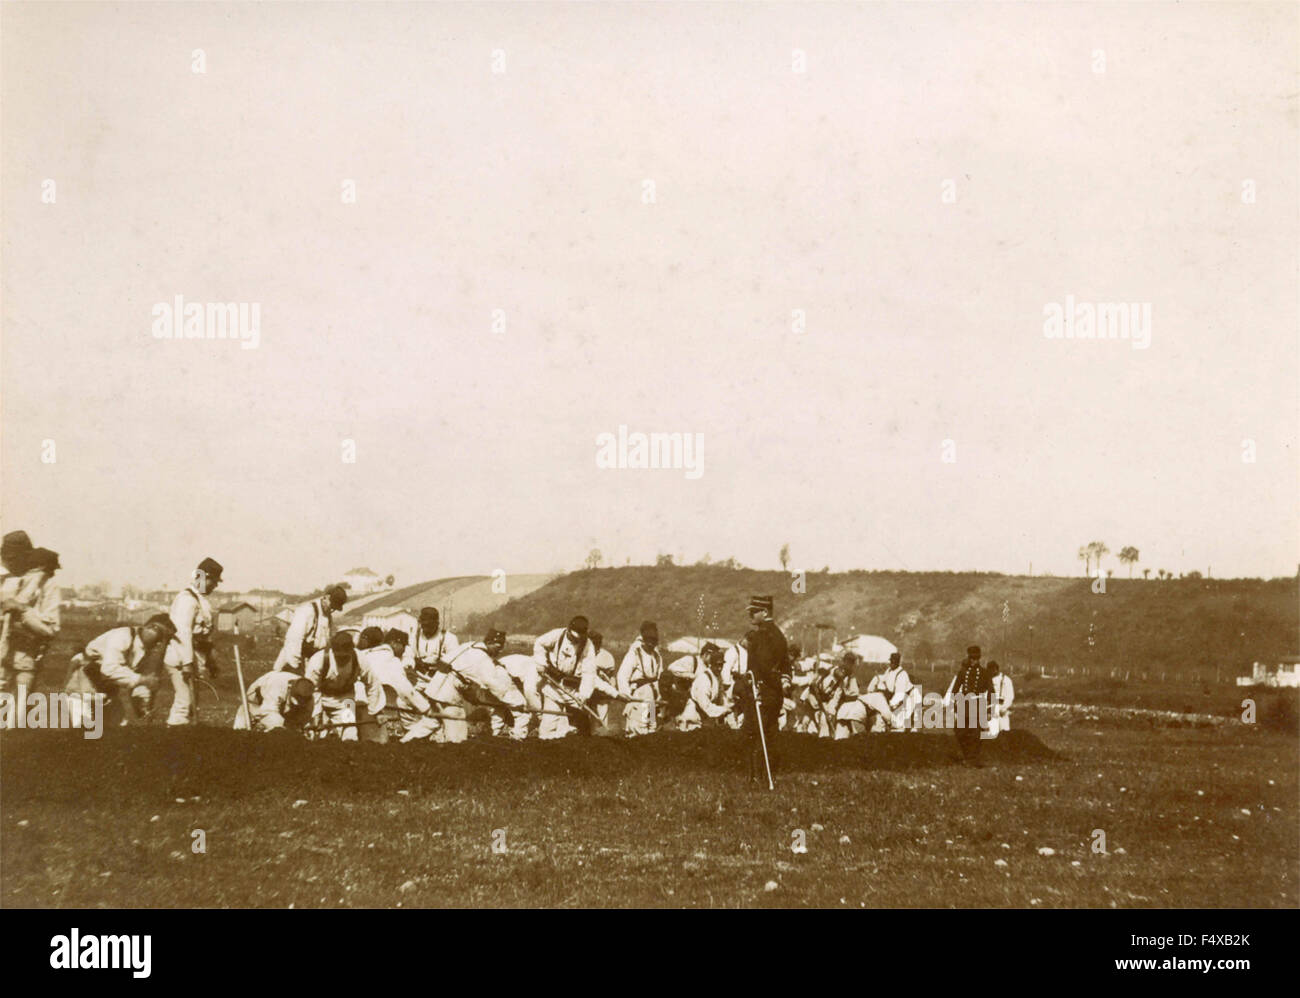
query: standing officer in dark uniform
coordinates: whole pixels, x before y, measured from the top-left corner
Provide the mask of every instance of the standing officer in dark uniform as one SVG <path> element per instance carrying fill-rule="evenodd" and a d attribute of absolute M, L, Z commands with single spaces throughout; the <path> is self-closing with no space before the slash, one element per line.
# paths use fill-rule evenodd
<path fill-rule="evenodd" d="M 790 668 L 786 638 L 772 620 L 774 605 L 772 596 L 755 596 L 750 599 L 747 609 L 752 627 L 741 641 L 747 654 L 742 657 L 744 672 L 738 676 L 735 686 L 738 709 L 742 717 L 742 733 L 745 737 L 750 779 L 756 781 L 764 780 L 763 738 L 766 742 L 769 763 L 775 768 L 773 744 L 783 703 L 783 678 L 789 678 Z M 757 688 L 759 704 L 756 712 L 749 674 L 753 676 Z"/>
<path fill-rule="evenodd" d="M 979 760 L 981 744 L 982 726 L 990 716 L 990 707 L 993 690 L 993 671 L 981 663 L 981 650 L 978 645 L 968 646 L 966 659 L 962 662 L 950 688 L 956 713 L 955 735 L 963 764 L 978 767 L 982 765 Z"/>

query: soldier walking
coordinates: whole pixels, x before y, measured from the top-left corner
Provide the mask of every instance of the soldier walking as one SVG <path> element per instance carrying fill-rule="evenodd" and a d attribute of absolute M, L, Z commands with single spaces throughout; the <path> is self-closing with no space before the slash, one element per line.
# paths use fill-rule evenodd
<path fill-rule="evenodd" d="M 987 723 L 993 687 L 993 674 L 990 668 L 981 663 L 981 650 L 978 645 L 968 646 L 966 659 L 962 662 L 950 688 L 955 715 L 955 735 L 963 764 L 975 767 L 983 766 L 979 759 L 983 724 Z"/>

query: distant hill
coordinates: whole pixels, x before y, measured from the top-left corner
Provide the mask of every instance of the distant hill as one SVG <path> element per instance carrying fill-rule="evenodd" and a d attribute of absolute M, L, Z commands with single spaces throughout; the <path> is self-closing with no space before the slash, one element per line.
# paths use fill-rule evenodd
<path fill-rule="evenodd" d="M 504 603 L 511 594 L 526 595 L 555 577 L 549 574 L 508 575 L 502 580 L 505 594 L 495 591 L 500 587 L 491 576 L 466 576 L 431 580 L 393 590 L 367 594 L 346 604 L 340 617 L 340 623 L 358 625 L 366 614 L 379 609 L 401 607 L 417 614 L 424 605 L 434 607 L 447 617 L 443 625 L 455 630 L 461 627 L 468 616 L 490 614 Z"/>
<path fill-rule="evenodd" d="M 880 634 L 898 645 L 909 662 L 957 661 L 968 643 L 980 643 L 986 654 L 1022 668 L 1031 661 L 1051 667 L 1124 668 L 1246 674 L 1253 660 L 1272 662 L 1297 650 L 1300 596 L 1296 580 L 1149 580 L 1107 579 L 1105 595 L 1093 594 L 1090 579 L 963 573 L 851 572 L 807 574 L 805 595 L 792 594 L 790 574 L 708 566 L 642 566 L 586 570 L 564 575 L 490 613 L 471 619 L 471 633 L 489 622 L 512 633 L 538 633 L 561 624 L 580 611 L 614 643 L 626 644 L 644 618 L 657 621 L 664 641 L 685 634 L 713 633 L 734 638 L 746 629 L 745 604 L 751 594 L 773 594 L 779 622 L 791 638 L 816 645 L 815 623 L 832 623 L 842 638 L 854 633 Z M 1004 630 L 1004 603 L 1009 617 Z"/>

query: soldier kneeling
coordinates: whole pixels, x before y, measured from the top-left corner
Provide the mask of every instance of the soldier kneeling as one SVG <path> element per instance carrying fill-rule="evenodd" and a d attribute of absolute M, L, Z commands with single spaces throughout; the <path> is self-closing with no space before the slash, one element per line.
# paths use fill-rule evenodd
<path fill-rule="evenodd" d="M 72 657 L 65 687 L 66 692 L 74 694 L 98 693 L 116 702 L 124 714 L 122 724 L 137 720 L 151 709 L 152 699 L 160 681 L 162 664 L 175 665 L 178 660 L 178 649 L 171 643 L 176 635 L 176 627 L 166 614 L 156 614 L 139 627 L 127 625 L 110 629 L 89 642 L 82 651 Z"/>
<path fill-rule="evenodd" d="M 314 711 L 315 687 L 310 680 L 285 671 L 273 671 L 261 676 L 250 685 L 247 691 L 248 707 L 253 719 L 252 730 L 263 732 L 279 730 L 291 730 L 304 731 L 311 720 Z M 248 718 L 242 705 L 236 714 L 233 726 L 234 730 L 249 730 Z"/>

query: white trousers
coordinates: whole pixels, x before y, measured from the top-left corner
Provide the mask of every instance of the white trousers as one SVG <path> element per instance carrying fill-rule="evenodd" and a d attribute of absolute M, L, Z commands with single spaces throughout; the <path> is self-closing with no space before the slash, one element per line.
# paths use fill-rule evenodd
<path fill-rule="evenodd" d="M 165 668 L 173 687 L 174 697 L 167 721 L 168 726 L 187 725 L 193 723 L 194 706 L 190 687 L 182 673 L 181 669 L 168 664 Z"/>
<path fill-rule="evenodd" d="M 893 727 L 893 720 L 888 699 L 880 692 L 871 692 L 854 699 L 847 700 L 839 706 L 835 720 L 835 739 L 846 739 L 853 733 L 871 729 L 877 717 L 882 718 L 886 726 Z"/>
<path fill-rule="evenodd" d="M 627 703 L 624 709 L 624 726 L 627 737 L 633 737 L 654 733 L 657 727 L 657 714 L 653 684 L 643 684 L 632 691 L 632 702 Z"/>
<path fill-rule="evenodd" d="M 355 703 L 351 698 L 342 698 L 331 696 L 321 696 L 319 703 L 319 714 L 325 724 L 342 726 L 325 728 L 321 736 L 325 738 L 336 737 L 344 741 L 358 741 L 358 730 L 354 723 L 357 721 Z"/>
<path fill-rule="evenodd" d="M 566 689 L 567 696 L 561 697 L 550 683 L 545 683 L 540 690 L 542 710 L 549 712 L 541 715 L 538 728 L 538 738 L 546 740 L 562 738 L 579 730 L 572 722 L 570 714 L 580 713 L 580 708 L 572 706 L 577 699 L 576 692 Z"/>

